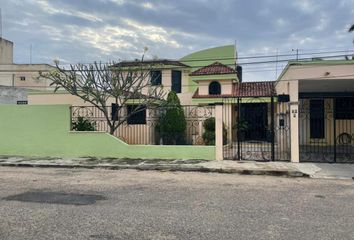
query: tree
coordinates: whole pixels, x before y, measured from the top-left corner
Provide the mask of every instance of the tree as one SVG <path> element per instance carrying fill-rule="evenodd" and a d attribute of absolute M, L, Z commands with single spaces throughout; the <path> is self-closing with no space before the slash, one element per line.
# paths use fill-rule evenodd
<path fill-rule="evenodd" d="M 350 28 L 349 27 L 348 32 L 353 32 L 354 30 L 354 24 L 352 24 Z"/>
<path fill-rule="evenodd" d="M 354 24 L 352 24 L 348 30 L 348 32 L 354 32 Z M 354 39 L 353 42 L 354 44 Z M 352 59 L 354 59 L 353 57 Z"/>
<path fill-rule="evenodd" d="M 184 112 L 181 106 L 180 101 L 177 95 L 173 90 L 168 95 L 166 103 L 161 106 L 161 108 L 164 112 L 161 116 L 157 125 L 156 129 L 160 134 L 163 140 L 163 144 L 174 144 L 172 145 L 181 144 L 185 144 L 185 133 L 187 125 L 186 118 L 185 120 Z"/>
<path fill-rule="evenodd" d="M 207 145 L 215 145 L 215 119 L 214 117 L 210 117 L 203 122 L 204 132 L 202 135 L 203 140 L 206 146 Z M 223 144 L 226 144 L 227 142 L 227 130 L 224 124 L 223 125 Z"/>
<path fill-rule="evenodd" d="M 116 63 L 109 63 L 105 64 L 94 62 L 96 63 L 86 65 L 82 64 L 71 65 L 69 70 L 59 67 L 59 62 L 55 60 L 55 68 L 53 71 L 40 73 L 40 78 L 45 78 L 51 81 L 50 85 L 55 87 L 54 93 L 62 88 L 69 93 L 80 98 L 98 108 L 103 114 L 109 127 L 109 132 L 113 135 L 116 129 L 125 122 L 133 115 L 141 111 L 145 110 L 145 107 L 159 103 L 163 98 L 165 94 L 162 89 L 162 86 L 151 86 L 149 76 L 150 72 L 154 67 L 153 65 L 144 63 L 144 56 L 140 61 L 136 61 L 132 64 Z M 136 107 L 131 109 L 131 111 L 127 112 L 127 102 L 132 99 L 136 100 Z"/>

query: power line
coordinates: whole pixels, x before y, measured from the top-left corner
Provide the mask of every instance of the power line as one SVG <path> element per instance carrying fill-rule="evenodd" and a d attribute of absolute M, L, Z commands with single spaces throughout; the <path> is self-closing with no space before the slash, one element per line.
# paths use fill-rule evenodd
<path fill-rule="evenodd" d="M 197 58 L 193 59 L 181 60 L 172 60 L 171 58 L 171 61 L 176 61 L 184 63 L 189 62 L 193 62 L 214 61 L 230 60 L 251 59 L 255 59 L 285 57 L 303 56 L 312 55 L 332 54 L 339 53 L 347 53 L 342 56 L 348 56 L 346 55 L 354 54 L 354 49 L 349 49 L 347 50 L 337 51 L 317 52 L 308 53 L 288 54 L 268 55 L 249 56 L 243 57 L 238 57 L 212 58 L 201 58 L 197 59 Z M 92 64 L 95 62 L 89 62 L 85 63 L 69 63 L 62 64 L 60 65 L 65 65 L 86 64 Z M 309 57 L 307 58 L 300 58 L 297 60 L 306 59 L 311 59 L 315 57 Z M 318 58 L 324 57 L 326 56 L 315 56 Z M 124 62 L 134 62 L 132 61 L 121 61 Z M 237 63 L 241 65 L 246 63 Z M 190 66 L 194 68 L 199 66 Z M 295 61 L 297 59 L 291 59 Z M 164 60 L 166 59 L 162 59 L 160 60 Z M 146 61 L 150 61 L 152 60 L 148 60 Z"/>
<path fill-rule="evenodd" d="M 15 72 L 16 73 L 27 73 L 32 72 L 36 73 L 41 72 L 48 72 L 51 70 L 41 70 L 43 71 L 35 70 L 0 70 L 0 74 L 2 72 L 8 73 L 7 72 L 11 73 Z M 274 71 L 274 68 L 268 67 L 258 68 L 254 67 L 249 70 L 250 71 L 244 70 L 243 73 L 261 72 Z M 302 65 L 296 65 L 296 68 L 292 70 L 300 70 L 306 68 L 312 68 L 323 67 L 323 65 L 307 65 L 306 66 Z M 264 62 L 260 63 L 259 62 L 249 63 L 245 68 L 245 69 L 252 64 L 267 64 L 274 63 L 274 61 L 270 62 L 269 61 L 265 63 Z M 175 67 L 170 67 L 165 70 L 172 70 L 176 69 L 180 70 L 182 68 L 177 66 Z M 340 56 L 344 56 L 345 55 L 340 55 L 338 56 L 327 56 L 324 58 L 336 58 Z M 82 70 L 83 73 L 84 72 L 90 72 L 95 71 L 93 72 L 98 72 L 98 70 Z M 235 67 L 234 66 L 233 64 L 232 64 L 225 64 L 223 65 Z M 282 66 L 284 67 L 279 67 L 279 71 L 280 70 L 284 69 L 286 65 Z M 162 68 L 162 74 L 164 77 L 168 73 L 164 73 Z M 281 62 L 287 62 L 290 60 L 284 60 Z M 71 71 L 71 69 L 65 69 L 65 71 Z M 199 66 L 195 68 L 202 67 L 206 67 L 204 66 Z M 312 62 L 308 61 L 309 64 Z M 348 62 L 352 60 L 347 60 Z M 81 71 L 77 70 L 75 70 L 79 72 Z M 304 59 L 299 59 L 302 60 Z"/>
<path fill-rule="evenodd" d="M 250 62 L 246 62 L 238 63 L 238 65 L 245 66 L 243 65 L 261 64 L 278 63 L 280 62 L 299 61 L 313 60 L 315 58 L 311 57 L 308 57 L 304 58 L 299 58 L 298 60 L 294 59 L 290 59 L 272 60 L 264 61 Z M 346 53 L 345 55 L 341 55 L 325 56 L 320 56 L 319 58 L 327 59 L 330 58 L 337 58 L 346 57 L 347 55 Z M 180 69 L 184 67 L 179 66 L 175 66 L 177 67 L 170 67 L 167 69 Z M 206 67 L 205 65 L 202 65 L 198 66 L 192 66 L 192 68 L 197 68 Z M 234 64 L 224 64 L 222 65 L 230 66 L 234 67 Z M 219 59 L 215 59 L 213 60 L 217 60 Z"/>
<path fill-rule="evenodd" d="M 336 78 L 353 77 L 354 77 L 354 74 L 347 74 L 345 75 L 334 75 L 321 77 L 303 78 L 301 79 L 297 78 L 293 78 L 271 81 L 256 81 L 259 82 L 272 82 L 277 83 L 280 81 L 285 81 L 283 82 L 290 81 L 294 81 L 313 80 L 319 80 Z M 50 88 L 54 89 L 56 87 L 48 86 L 16 86 L 14 87 L 23 88 Z M 180 86 L 185 87 L 198 87 L 198 85 L 196 83 L 195 85 L 189 84 L 183 84 Z M 172 87 L 172 85 L 164 85 L 162 84 L 163 87 Z M 246 81 L 249 82 L 254 82 L 252 81 Z M 354 79 L 353 80 L 354 82 Z"/>

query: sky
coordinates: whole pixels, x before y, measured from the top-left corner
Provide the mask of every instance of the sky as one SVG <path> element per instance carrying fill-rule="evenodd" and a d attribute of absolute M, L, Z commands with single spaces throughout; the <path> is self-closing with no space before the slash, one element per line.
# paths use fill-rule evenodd
<path fill-rule="evenodd" d="M 111 61 L 130 60 L 141 57 L 145 46 L 149 49 L 146 58 L 178 59 L 194 51 L 212 47 L 237 43 L 238 57 L 284 54 L 296 54 L 292 49 L 299 49 L 300 54 L 334 51 L 354 51 L 353 39 L 354 33 L 348 33 L 349 26 L 354 23 L 354 0 L 209 0 L 153 0 L 147 1 L 127 0 L 0 0 L 0 6 L 2 10 L 2 36 L 15 43 L 14 58 L 15 63 L 28 63 L 30 59 L 30 46 L 32 46 L 32 63 L 52 63 L 54 59 L 59 59 L 61 64 L 78 63 L 89 63 L 95 61 Z M 244 66 L 244 77 L 246 81 L 273 80 L 280 72 L 286 62 L 275 64 L 250 64 Z M 253 62 L 259 59 L 243 59 L 244 62 Z M 294 56 L 287 56 L 288 60 Z"/>

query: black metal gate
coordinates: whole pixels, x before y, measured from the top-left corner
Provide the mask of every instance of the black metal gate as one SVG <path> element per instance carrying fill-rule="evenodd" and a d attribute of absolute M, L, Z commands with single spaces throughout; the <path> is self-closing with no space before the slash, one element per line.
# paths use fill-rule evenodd
<path fill-rule="evenodd" d="M 235 160 L 275 161 L 290 161 L 290 132 L 289 103 L 276 103 L 273 96 L 268 98 L 227 98 L 223 99 L 223 110 L 224 132 L 225 138 L 223 151 L 224 159 Z"/>
<path fill-rule="evenodd" d="M 299 119 L 300 162 L 305 162 L 354 163 L 354 98 L 350 97 L 322 98 L 317 97 L 315 98 L 304 98 L 300 100 Z"/>

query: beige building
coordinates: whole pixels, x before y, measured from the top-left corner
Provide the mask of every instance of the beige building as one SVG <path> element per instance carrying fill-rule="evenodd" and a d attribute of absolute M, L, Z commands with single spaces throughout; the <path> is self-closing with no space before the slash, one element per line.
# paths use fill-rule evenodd
<path fill-rule="evenodd" d="M 284 70 L 276 84 L 276 90 L 278 95 L 288 95 L 290 100 L 291 157 L 293 162 L 315 161 L 322 162 L 352 162 L 354 159 L 354 61 L 350 60 L 337 60 L 329 61 L 324 60 L 318 61 L 290 62 Z"/>
<path fill-rule="evenodd" d="M 5 39 L 1 38 L 0 41 L 0 85 L 7 86 L 11 86 L 21 88 L 36 90 L 49 90 L 50 81 L 44 79 L 38 79 L 40 71 L 49 71 L 54 68 L 47 64 L 15 64 L 13 61 L 13 43 Z"/>
<path fill-rule="evenodd" d="M 2 38 L 0 38 L 0 64 L 12 64 L 13 62 L 13 44 L 12 42 Z"/>

